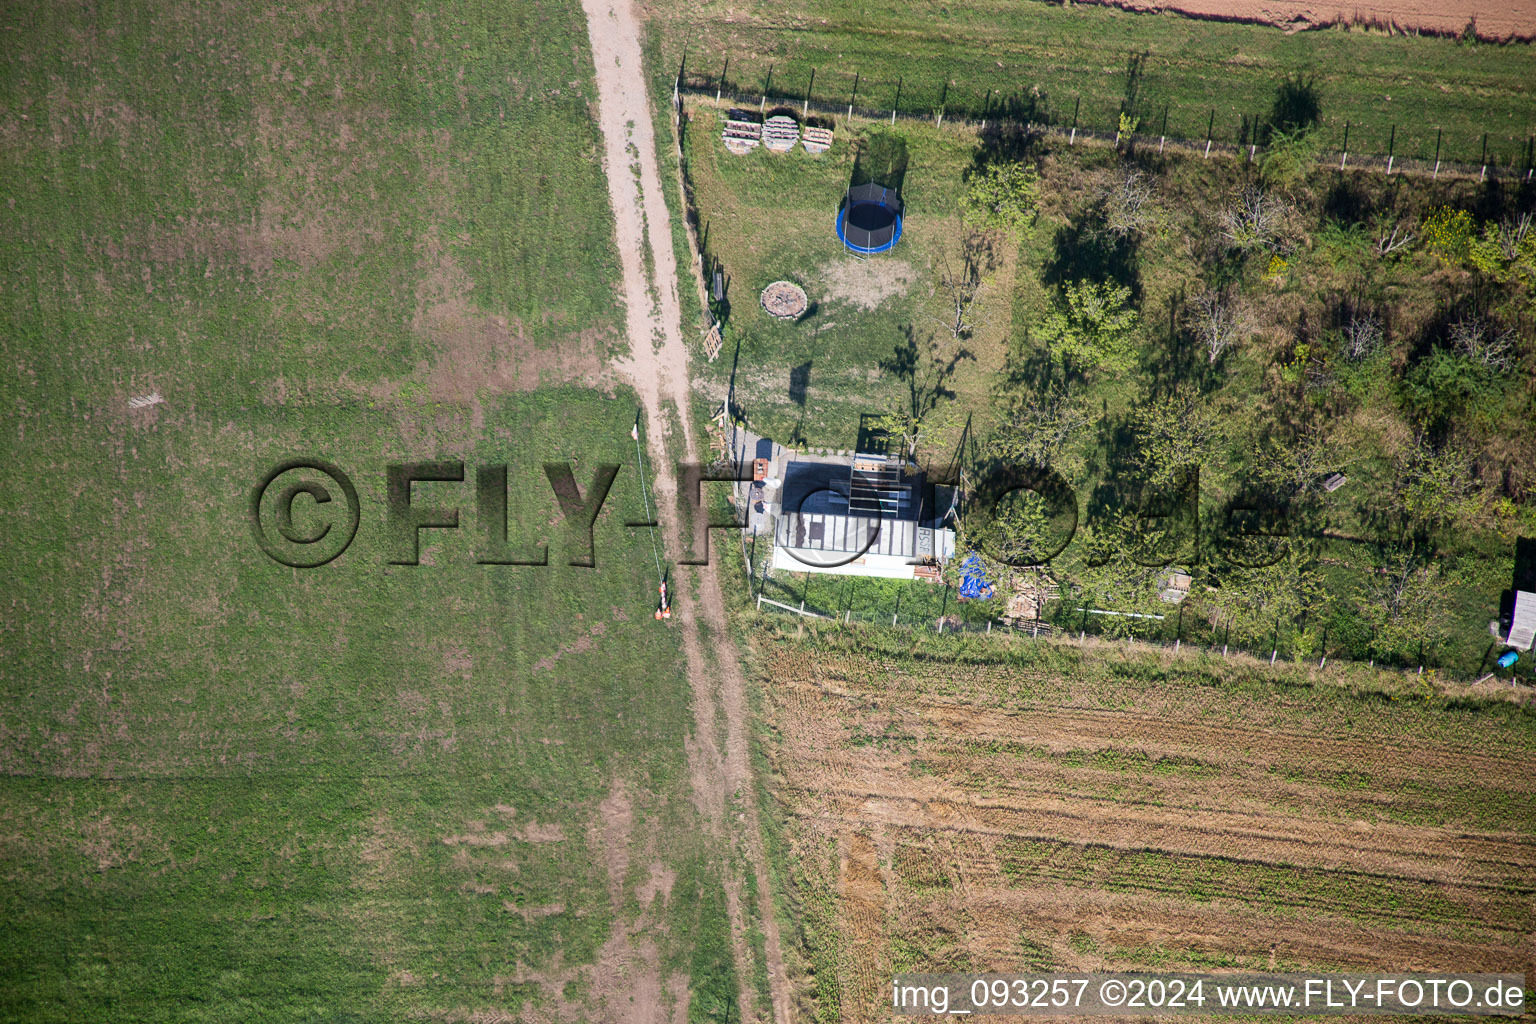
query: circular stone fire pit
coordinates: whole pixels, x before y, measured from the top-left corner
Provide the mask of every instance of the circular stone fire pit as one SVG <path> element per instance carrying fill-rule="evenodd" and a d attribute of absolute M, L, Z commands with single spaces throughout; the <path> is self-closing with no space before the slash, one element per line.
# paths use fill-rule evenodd
<path fill-rule="evenodd" d="M 794 320 L 804 314 L 809 306 L 806 292 L 799 286 L 787 281 L 780 280 L 770 284 L 761 292 L 761 304 L 768 314 L 780 320 Z"/>

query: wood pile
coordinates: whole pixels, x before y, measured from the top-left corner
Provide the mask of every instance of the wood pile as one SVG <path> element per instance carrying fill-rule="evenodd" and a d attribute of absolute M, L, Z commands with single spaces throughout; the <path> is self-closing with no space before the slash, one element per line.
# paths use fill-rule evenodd
<path fill-rule="evenodd" d="M 833 132 L 830 128 L 807 126 L 802 131 L 802 144 L 806 152 L 818 155 L 825 152 L 831 147 L 833 139 Z"/>
<path fill-rule="evenodd" d="M 781 114 L 769 117 L 762 127 L 761 136 L 763 145 L 769 150 L 775 152 L 789 152 L 800 140 L 800 127 L 793 117 Z"/>
<path fill-rule="evenodd" d="M 763 132 L 763 125 L 757 121 L 747 112 L 732 109 L 725 121 L 722 131 L 722 141 L 729 152 L 740 155 L 749 152 L 760 144 Z"/>

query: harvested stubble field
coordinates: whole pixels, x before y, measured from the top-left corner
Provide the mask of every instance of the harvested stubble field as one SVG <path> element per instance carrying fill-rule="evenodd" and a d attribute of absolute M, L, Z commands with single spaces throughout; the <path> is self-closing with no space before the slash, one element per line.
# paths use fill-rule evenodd
<path fill-rule="evenodd" d="M 1531 970 L 1536 820 L 1530 813 L 1536 714 L 1495 694 L 1407 692 L 1361 669 L 1327 681 L 1307 671 L 1112 648 L 833 630 L 802 637 L 764 627 L 753 643 L 763 681 L 770 788 L 788 818 L 782 844 L 803 936 L 805 1010 L 810 1020 L 883 1020 L 881 983 L 895 970 L 1191 969 Z"/>

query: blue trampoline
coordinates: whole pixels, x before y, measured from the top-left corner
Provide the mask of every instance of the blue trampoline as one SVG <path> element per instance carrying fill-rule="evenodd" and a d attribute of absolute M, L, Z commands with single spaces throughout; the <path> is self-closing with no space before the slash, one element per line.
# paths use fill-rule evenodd
<path fill-rule="evenodd" d="M 899 240 L 902 230 L 902 203 L 896 191 L 871 182 L 849 189 L 837 216 L 836 226 L 838 236 L 849 250 L 862 255 L 876 254 L 890 250 Z"/>

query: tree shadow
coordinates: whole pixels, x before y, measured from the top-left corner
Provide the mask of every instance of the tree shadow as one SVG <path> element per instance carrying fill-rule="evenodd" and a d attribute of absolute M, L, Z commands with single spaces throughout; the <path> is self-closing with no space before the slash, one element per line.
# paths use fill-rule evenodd
<path fill-rule="evenodd" d="M 1134 303 L 1139 305 L 1142 292 L 1137 256 L 1138 243 L 1132 234 L 1117 234 L 1107 229 L 1102 206 L 1096 205 L 1073 215 L 1069 223 L 1059 228 L 1053 239 L 1053 253 L 1042 269 L 1041 282 L 1059 288 L 1069 283 L 1085 279 L 1100 283 L 1111 282 L 1129 289 Z"/>
<path fill-rule="evenodd" d="M 876 129 L 864 134 L 856 143 L 853 166 L 848 183 L 848 189 L 871 183 L 902 193 L 909 162 L 908 145 L 903 137 L 892 132 Z"/>
<path fill-rule="evenodd" d="M 1310 130 L 1318 125 L 1321 115 L 1320 95 L 1311 77 L 1304 77 L 1299 73 L 1283 80 L 1276 91 L 1267 122 L 1257 134 L 1257 142 L 1266 145 L 1272 133 L 1277 131 L 1287 133 Z"/>
<path fill-rule="evenodd" d="M 984 123 L 978 134 L 978 143 L 967 177 L 993 164 L 1022 162 L 1038 164 L 1045 154 L 1045 127 L 1052 123 L 1046 96 L 1038 93 L 1022 94 L 999 98 L 984 114 Z"/>
<path fill-rule="evenodd" d="M 920 340 L 914 327 L 909 324 L 901 327 L 903 339 L 894 345 L 891 354 L 879 360 L 878 365 L 881 370 L 894 376 L 905 384 L 908 392 L 909 413 L 913 421 L 920 421 L 942 401 L 955 399 L 956 393 L 948 386 L 962 361 L 975 359 L 974 353 L 961 345 L 946 354 L 931 335 Z"/>
<path fill-rule="evenodd" d="M 806 361 L 791 368 L 789 376 L 788 395 L 789 401 L 804 410 L 806 406 L 809 381 L 812 365 L 812 361 Z"/>

